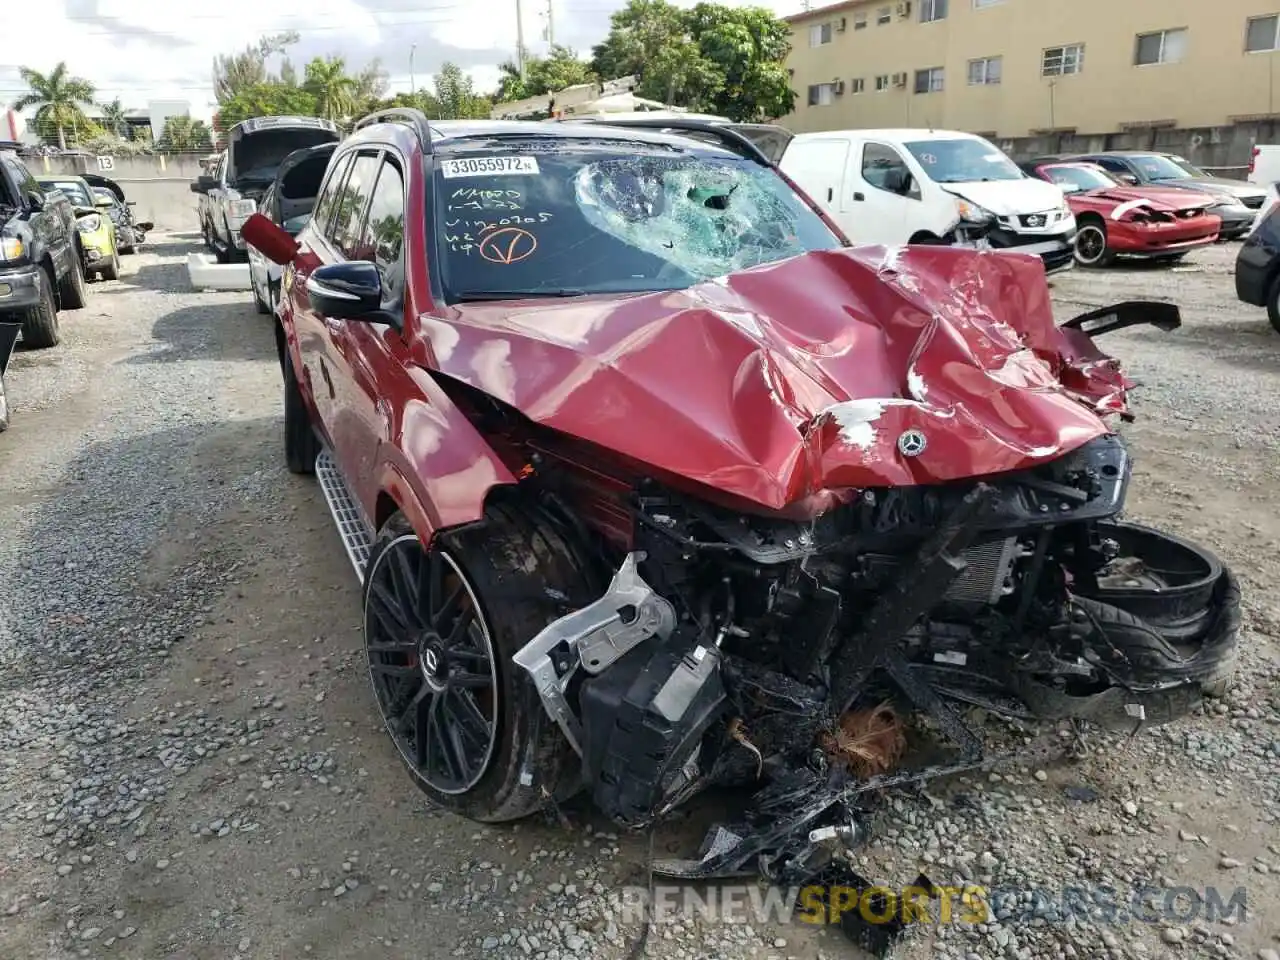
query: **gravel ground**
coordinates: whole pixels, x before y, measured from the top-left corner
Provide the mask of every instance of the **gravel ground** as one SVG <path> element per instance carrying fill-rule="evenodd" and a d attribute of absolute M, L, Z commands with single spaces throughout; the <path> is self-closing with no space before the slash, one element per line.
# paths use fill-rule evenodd
<path fill-rule="evenodd" d="M 193 238 L 159 235 L 116 282 L 94 284 L 88 309 L 66 315 L 62 347 L 16 356 L 8 381 L 15 422 L 0 451 L 0 745 L 0 957 L 277 958 L 317 957 L 758 958 L 864 957 L 837 933 L 761 920 L 663 922 L 640 947 L 637 917 L 605 908 L 620 886 L 645 883 L 650 853 L 688 850 L 717 810 L 710 799 L 653 837 L 620 835 L 582 810 L 496 830 L 431 809 L 410 783 L 378 723 L 361 668 L 357 588 L 315 484 L 284 472 L 279 447 L 280 382 L 268 325 L 243 295 L 189 292 L 183 262 Z M 991 922 L 919 926 L 894 953 L 895 958 L 1277 957 L 1280 944 L 1280 701 L 1276 654 L 1280 609 L 1269 589 L 1280 573 L 1280 410 L 1276 404 L 1280 345 L 1262 313 L 1233 300 L 1230 245 L 1198 253 L 1184 268 L 1074 272 L 1054 282 L 1063 319 L 1090 306 L 1137 296 L 1169 297 L 1185 307 L 1183 330 L 1125 330 L 1106 341 L 1142 383 L 1131 437 L 1138 463 L 1131 514 L 1211 545 L 1239 572 L 1246 591 L 1246 651 L 1236 688 L 1201 716 L 1126 740 L 1088 735 L 1078 758 L 1045 767 L 948 781 L 892 800 L 881 812 L 878 837 L 864 850 L 867 876 L 904 885 L 923 868 L 936 883 L 967 881 L 1026 892 L 1020 902 L 996 899 Z M 1247 888 L 1248 917 L 1222 923 L 1183 903 L 1177 919 L 1137 920 L 1052 910 L 1065 888 L 1113 886 L 1126 906 L 1134 889 L 1162 904 L 1170 889 Z"/>

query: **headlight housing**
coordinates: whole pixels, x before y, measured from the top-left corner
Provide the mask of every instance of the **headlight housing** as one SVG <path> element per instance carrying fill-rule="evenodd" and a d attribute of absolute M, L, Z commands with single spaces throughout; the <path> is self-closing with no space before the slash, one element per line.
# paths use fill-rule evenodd
<path fill-rule="evenodd" d="M 102 220 L 101 215 L 95 213 L 82 217 L 77 220 L 77 227 L 81 233 L 92 233 L 98 231 L 102 226 Z"/>
<path fill-rule="evenodd" d="M 26 252 L 23 242 L 17 238 L 0 238 L 0 260 L 7 261 L 17 261 L 23 259 Z"/>
<path fill-rule="evenodd" d="M 986 224 L 998 219 L 994 213 L 970 201 L 961 198 L 957 200 L 957 210 L 960 221 L 964 223 L 977 224 Z"/>

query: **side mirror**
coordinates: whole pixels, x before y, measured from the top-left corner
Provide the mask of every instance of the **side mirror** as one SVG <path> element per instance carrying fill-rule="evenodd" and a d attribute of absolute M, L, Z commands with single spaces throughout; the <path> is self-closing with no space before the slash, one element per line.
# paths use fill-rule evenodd
<path fill-rule="evenodd" d="M 104 197 L 98 197 L 95 201 L 95 206 L 101 208 L 109 208 L 114 205 L 114 200 Z"/>
<path fill-rule="evenodd" d="M 189 186 L 190 192 L 198 194 L 204 194 L 208 192 L 206 191 L 199 182 L 192 182 Z"/>
<path fill-rule="evenodd" d="M 1130 185 L 1138 185 L 1140 182 L 1137 176 L 1130 173 L 1115 173 L 1114 176 L 1121 182 Z"/>
<path fill-rule="evenodd" d="M 299 249 L 299 244 L 294 238 L 264 215 L 260 213 L 254 213 L 245 222 L 241 229 L 241 234 L 246 243 L 255 248 L 271 261 L 283 266 L 292 262 Z"/>
<path fill-rule="evenodd" d="M 382 296 L 381 278 L 375 265 L 367 261 L 354 261 L 317 267 L 308 277 L 305 285 L 313 310 L 326 317 L 386 323 L 391 319 L 381 310 Z"/>
<path fill-rule="evenodd" d="M 154 224 L 148 220 L 135 224 L 136 228 L 144 232 L 149 232 L 154 228 Z"/>
<path fill-rule="evenodd" d="M 43 210 L 45 206 L 45 199 L 43 195 L 36 191 L 32 190 L 27 193 L 26 198 L 31 209 L 35 212 L 39 212 Z"/>
<path fill-rule="evenodd" d="M 137 201 L 126 201 L 126 205 L 130 207 L 136 206 Z"/>
<path fill-rule="evenodd" d="M 74 215 L 78 218 L 82 218 L 90 215 L 94 215 L 98 213 L 96 209 L 91 207 L 77 206 L 73 208 Z"/>

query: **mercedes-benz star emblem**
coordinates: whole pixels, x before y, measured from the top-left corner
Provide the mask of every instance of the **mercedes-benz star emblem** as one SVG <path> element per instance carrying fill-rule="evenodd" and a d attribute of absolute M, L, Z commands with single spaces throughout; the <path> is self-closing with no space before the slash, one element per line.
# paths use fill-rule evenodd
<path fill-rule="evenodd" d="M 898 449 L 902 455 L 909 457 L 915 457 L 923 453 L 927 445 L 927 440 L 923 432 L 917 429 L 909 429 L 901 434 L 897 442 Z"/>
<path fill-rule="evenodd" d="M 433 649 L 427 649 L 425 652 L 425 665 L 428 673 L 433 674 L 437 672 L 439 666 L 437 652 Z"/>

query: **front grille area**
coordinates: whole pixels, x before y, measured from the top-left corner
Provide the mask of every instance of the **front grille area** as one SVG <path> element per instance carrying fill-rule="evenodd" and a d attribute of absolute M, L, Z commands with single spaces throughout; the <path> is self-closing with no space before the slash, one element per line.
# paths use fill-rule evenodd
<path fill-rule="evenodd" d="M 1019 220 L 1020 224 L 1025 227 L 1037 228 L 1046 226 L 1048 222 L 1048 214 L 1032 214 L 1030 215 L 1020 215 Z"/>

